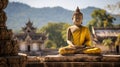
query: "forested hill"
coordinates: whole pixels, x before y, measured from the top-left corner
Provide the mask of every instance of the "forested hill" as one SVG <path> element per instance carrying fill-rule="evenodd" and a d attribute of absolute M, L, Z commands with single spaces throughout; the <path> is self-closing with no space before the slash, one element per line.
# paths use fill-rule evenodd
<path fill-rule="evenodd" d="M 16 29 L 21 29 L 22 26 L 23 28 L 29 19 L 33 22 L 34 26 L 38 28 L 43 26 L 47 24 L 49 22 L 64 22 L 72 24 L 72 19 L 71 19 L 73 12 L 74 11 L 68 10 L 63 8 L 58 6 L 58 7 L 49 8 L 51 7 L 38 8 L 34 8 L 22 3 L 14 2 L 11 3 L 10 2 L 5 10 L 7 14 L 8 19 L 7 20 L 7 24 L 8 28 L 15 30 Z M 98 9 L 99 8 L 91 7 L 87 7 L 89 8 L 81 9 L 82 14 L 83 12 L 84 18 L 83 25 L 86 25 L 87 23 L 91 18 L 90 13 L 91 15 L 91 13 L 94 9 Z M 119 18 L 118 15 L 117 17 Z"/>

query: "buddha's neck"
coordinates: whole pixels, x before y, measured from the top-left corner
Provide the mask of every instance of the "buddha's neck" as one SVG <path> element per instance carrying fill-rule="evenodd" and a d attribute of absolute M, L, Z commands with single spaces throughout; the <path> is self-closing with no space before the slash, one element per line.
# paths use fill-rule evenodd
<path fill-rule="evenodd" d="M 81 25 L 74 25 L 80 28 L 81 27 L 83 26 Z"/>

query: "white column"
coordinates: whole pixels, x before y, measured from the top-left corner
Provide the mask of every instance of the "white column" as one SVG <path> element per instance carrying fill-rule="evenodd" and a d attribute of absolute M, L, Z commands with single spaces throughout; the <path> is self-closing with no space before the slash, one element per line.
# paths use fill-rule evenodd
<path fill-rule="evenodd" d="M 38 43 L 34 43 L 32 44 L 31 45 L 31 51 L 38 51 L 39 49 L 39 44 Z"/>
<path fill-rule="evenodd" d="M 20 51 L 27 51 L 27 46 L 25 42 L 23 42 L 19 44 L 19 47 Z"/>

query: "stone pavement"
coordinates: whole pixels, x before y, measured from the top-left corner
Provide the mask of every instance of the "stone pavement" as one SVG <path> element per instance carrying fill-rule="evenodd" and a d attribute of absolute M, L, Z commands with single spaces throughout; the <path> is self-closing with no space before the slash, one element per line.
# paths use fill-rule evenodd
<path fill-rule="evenodd" d="M 36 56 L 28 56 L 28 60 L 26 66 L 27 67 L 120 67 L 120 55 L 95 55 L 81 54 L 77 54 L 73 55 L 66 56 L 58 55 L 49 55 L 44 57 Z"/>

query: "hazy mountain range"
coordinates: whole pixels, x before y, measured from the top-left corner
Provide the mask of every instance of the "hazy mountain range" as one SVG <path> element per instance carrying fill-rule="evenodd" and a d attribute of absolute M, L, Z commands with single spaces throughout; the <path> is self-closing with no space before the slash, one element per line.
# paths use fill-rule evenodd
<path fill-rule="evenodd" d="M 22 3 L 14 2 L 11 3 L 10 2 L 5 10 L 6 13 L 8 18 L 7 20 L 7 24 L 8 28 L 15 30 L 19 29 L 20 31 L 21 27 L 24 27 L 25 25 L 25 23 L 27 23 L 29 19 L 33 22 L 34 26 L 38 28 L 43 26 L 47 24 L 49 22 L 64 22 L 72 24 L 72 18 L 71 20 L 73 12 L 74 11 L 68 10 L 63 8 L 58 6 L 58 7 L 49 8 L 51 7 L 38 8 L 34 8 Z M 90 19 L 91 21 L 91 13 L 94 9 L 98 9 L 99 8 L 91 7 L 87 7 L 89 8 L 81 9 L 81 13 L 82 12 L 84 16 L 83 25 L 86 25 L 87 24 Z M 118 15 L 116 16 L 115 16 L 117 20 L 116 19 L 115 24 L 120 24 L 119 22 L 120 20 L 120 16 Z"/>

